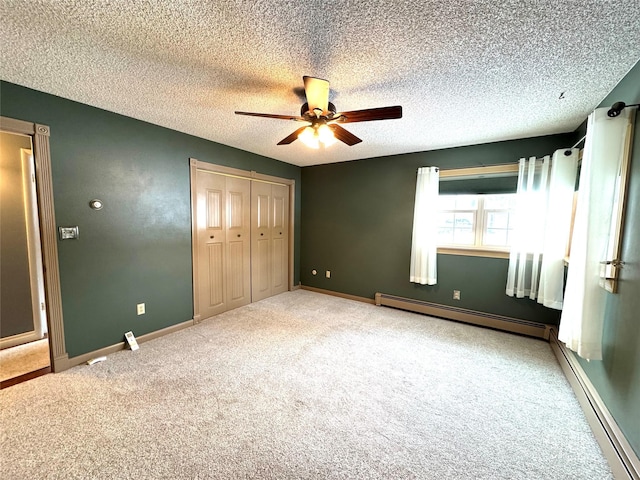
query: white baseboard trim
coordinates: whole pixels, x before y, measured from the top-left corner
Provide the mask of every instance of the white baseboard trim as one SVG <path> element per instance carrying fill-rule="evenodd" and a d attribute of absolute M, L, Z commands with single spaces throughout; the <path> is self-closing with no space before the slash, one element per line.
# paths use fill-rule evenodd
<path fill-rule="evenodd" d="M 424 314 L 504 331 L 545 339 L 549 338 L 550 325 L 493 314 L 433 303 L 386 294 L 377 292 L 375 296 L 375 304 Z"/>
<path fill-rule="evenodd" d="M 310 291 L 329 295 L 347 299 L 361 302 L 366 303 L 373 304 L 376 302 L 372 299 L 353 295 L 319 288 L 310 286 L 300 285 L 301 289 Z"/>
<path fill-rule="evenodd" d="M 596 438 L 617 480 L 640 480 L 640 461 L 593 385 L 572 352 L 568 350 L 564 344 L 558 340 L 556 328 L 552 328 L 550 334 L 550 344 L 567 379 L 572 387 Z"/>
<path fill-rule="evenodd" d="M 69 358 L 66 362 L 64 369 L 70 368 L 87 362 L 87 361 L 97 357 L 106 356 L 117 351 L 124 350 L 127 345 L 125 341 L 77 356 Z M 137 337 L 137 342 L 140 344 L 168 334 L 173 333 L 194 325 L 195 324 L 193 319 L 174 325 L 152 332 Z"/>
<path fill-rule="evenodd" d="M 0 339 L 0 349 L 4 349 L 9 348 L 41 339 L 41 338 L 35 330 L 31 330 L 31 331 L 7 337 Z"/>

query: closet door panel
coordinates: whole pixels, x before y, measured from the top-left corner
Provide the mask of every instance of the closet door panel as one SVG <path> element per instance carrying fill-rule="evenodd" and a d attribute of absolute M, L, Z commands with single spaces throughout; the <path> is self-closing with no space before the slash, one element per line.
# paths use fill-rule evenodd
<path fill-rule="evenodd" d="M 271 236 L 272 241 L 271 280 L 271 285 L 272 295 L 282 293 L 288 290 L 288 228 L 289 206 L 289 189 L 287 186 L 274 184 L 272 187 L 272 194 L 271 215 L 272 219 Z"/>
<path fill-rule="evenodd" d="M 252 226 L 251 230 L 252 242 L 251 254 L 252 274 L 252 301 L 257 301 L 272 295 L 271 290 L 271 274 L 270 270 L 271 260 L 271 213 L 271 184 L 258 181 L 252 181 L 252 209 L 251 213 L 252 217 Z"/>
<path fill-rule="evenodd" d="M 268 229 L 270 225 L 269 218 L 269 207 L 271 199 L 270 191 L 270 186 L 271 185 L 259 182 L 254 182 L 254 189 L 259 189 L 260 193 L 257 194 L 255 202 L 256 202 L 256 210 L 255 214 L 256 222 L 254 226 L 258 230 L 263 230 Z"/>
<path fill-rule="evenodd" d="M 258 240 L 256 243 L 255 254 L 252 258 L 253 277 L 252 288 L 252 300 L 257 301 L 271 296 L 271 283 L 269 263 L 270 263 L 269 240 Z"/>
<path fill-rule="evenodd" d="M 272 293 L 273 295 L 287 291 L 287 269 L 283 267 L 283 239 L 279 238 L 274 238 L 272 242 L 272 263 L 271 267 Z"/>
<path fill-rule="evenodd" d="M 246 275 L 244 275 L 244 265 L 245 261 L 243 251 L 243 242 L 229 242 L 228 269 L 229 273 L 227 290 L 229 302 L 233 302 L 242 301 L 247 295 L 247 290 L 244 283 Z"/>
<path fill-rule="evenodd" d="M 224 264 L 224 243 L 212 243 L 207 245 L 207 262 L 206 269 L 208 289 L 208 294 L 204 296 L 203 301 L 204 305 L 200 306 L 209 309 L 214 309 L 224 304 Z"/>
<path fill-rule="evenodd" d="M 251 184 L 250 180 L 231 177 L 226 177 L 227 205 L 227 300 L 227 309 L 235 308 L 250 303 L 251 299 L 251 267 L 250 206 L 250 198 Z"/>
<path fill-rule="evenodd" d="M 225 223 L 225 179 L 221 176 L 199 171 L 197 175 L 197 225 L 198 269 L 199 283 L 198 290 L 199 308 L 201 316 L 204 319 L 226 310 L 225 301 L 226 295 L 224 273 L 226 268 L 225 257 L 225 243 L 226 238 Z"/>

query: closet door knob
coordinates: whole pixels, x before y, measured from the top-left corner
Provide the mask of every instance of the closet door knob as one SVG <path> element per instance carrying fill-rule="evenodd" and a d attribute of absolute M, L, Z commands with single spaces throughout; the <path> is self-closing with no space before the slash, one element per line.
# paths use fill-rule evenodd
<path fill-rule="evenodd" d="M 263 233 L 259 234 L 262 236 L 265 234 Z"/>
<path fill-rule="evenodd" d="M 211 237 L 210 235 L 210 239 L 214 239 L 214 238 L 213 234 Z"/>
<path fill-rule="evenodd" d="M 240 238 L 241 236 L 241 234 L 237 234 L 237 237 Z"/>

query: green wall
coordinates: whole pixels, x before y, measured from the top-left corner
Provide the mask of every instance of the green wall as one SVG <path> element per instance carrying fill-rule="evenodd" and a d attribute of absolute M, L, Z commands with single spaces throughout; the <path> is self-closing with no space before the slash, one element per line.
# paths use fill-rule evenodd
<path fill-rule="evenodd" d="M 410 254 L 416 177 L 418 167 L 435 166 L 446 169 L 515 162 L 522 156 L 540 156 L 575 144 L 573 133 L 486 144 L 303 168 L 303 207 L 301 276 L 302 284 L 369 298 L 380 292 L 555 325 L 559 319 L 559 312 L 541 306 L 532 300 L 510 298 L 505 293 L 508 259 L 501 259 L 438 254 L 438 284 L 432 287 L 409 283 Z M 461 301 L 452 300 L 453 289 L 461 290 Z M 504 184 L 511 185 L 513 178 L 502 178 Z M 331 270 L 331 279 L 325 279 L 324 270 Z M 500 191 L 497 185 L 491 185 L 491 191 Z M 311 273 L 313 268 L 320 272 L 315 277 Z"/>
<path fill-rule="evenodd" d="M 635 135 L 631 163 L 631 172 L 628 188 L 628 192 L 621 259 L 626 263 L 621 271 L 618 294 L 608 294 L 603 331 L 603 360 L 586 362 L 578 357 L 583 368 L 637 454 L 640 458 L 640 253 L 640 115 L 636 115 Z M 623 101 L 628 104 L 640 103 L 640 63 L 638 63 L 616 88 L 603 101 L 600 106 L 610 106 L 617 101 Z"/>
<path fill-rule="evenodd" d="M 0 84 L 0 112 L 2 116 L 45 124 L 51 127 L 51 155 L 56 223 L 60 226 L 79 226 L 80 239 L 58 242 L 66 346 L 70 358 L 122 341 L 124 332 L 130 330 L 140 335 L 193 319 L 189 158 L 292 179 L 296 180 L 295 235 L 295 284 L 299 282 L 300 225 L 301 184 L 299 168 L 294 166 L 116 114 L 5 82 Z M 102 199 L 105 205 L 102 211 L 92 211 L 87 204 L 93 198 Z M 136 303 L 146 302 L 146 315 L 136 316 Z"/>

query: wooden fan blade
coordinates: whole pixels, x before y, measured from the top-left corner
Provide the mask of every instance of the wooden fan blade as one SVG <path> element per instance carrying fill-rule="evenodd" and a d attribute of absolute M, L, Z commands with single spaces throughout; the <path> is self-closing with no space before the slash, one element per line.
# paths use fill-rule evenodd
<path fill-rule="evenodd" d="M 391 106 L 389 107 L 383 107 L 344 112 L 337 113 L 334 117 L 337 117 L 336 121 L 343 123 L 349 123 L 370 121 L 402 118 L 402 106 Z"/>
<path fill-rule="evenodd" d="M 285 115 L 267 114 L 263 113 L 245 112 L 240 111 L 236 111 L 233 113 L 240 115 L 254 116 L 259 117 L 279 119 L 289 120 L 302 121 L 306 121 L 301 117 L 297 116 Z"/>
<path fill-rule="evenodd" d="M 352 146 L 358 143 L 362 142 L 362 140 L 337 124 L 331 124 L 327 126 L 333 131 L 335 138 L 350 146 Z"/>
<path fill-rule="evenodd" d="M 286 137 L 284 139 L 277 143 L 277 145 L 286 145 L 290 144 L 297 139 L 299 134 L 306 128 L 308 127 L 304 126 L 294 131 L 293 133 Z"/>
<path fill-rule="evenodd" d="M 329 87 L 329 81 L 309 76 L 303 76 L 306 97 L 310 112 L 317 108 L 322 109 L 322 115 L 328 115 Z"/>

